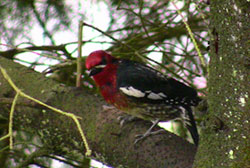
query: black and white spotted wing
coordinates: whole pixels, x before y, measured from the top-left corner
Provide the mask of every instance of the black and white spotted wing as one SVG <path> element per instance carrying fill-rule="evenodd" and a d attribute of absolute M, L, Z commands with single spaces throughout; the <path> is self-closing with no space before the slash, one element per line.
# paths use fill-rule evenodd
<path fill-rule="evenodd" d="M 197 97 L 197 93 L 193 88 L 189 87 L 182 83 L 172 78 L 168 78 L 164 75 L 158 71 L 150 67 L 140 63 L 128 60 L 120 60 L 119 65 L 117 72 L 117 88 L 124 94 L 130 98 L 133 99 L 139 103 L 150 103 L 154 104 L 161 103 L 173 105 L 186 105 L 190 106 L 198 104 L 199 98 Z"/>

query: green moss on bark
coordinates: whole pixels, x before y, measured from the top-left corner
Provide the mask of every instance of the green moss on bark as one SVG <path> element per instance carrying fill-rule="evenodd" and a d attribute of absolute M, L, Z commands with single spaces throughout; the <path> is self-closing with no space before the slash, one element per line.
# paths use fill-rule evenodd
<path fill-rule="evenodd" d="M 249 70 L 246 62 L 247 58 L 247 39 L 244 37 L 249 33 L 248 30 L 250 21 L 245 9 L 244 2 L 220 1 L 211 1 L 211 25 L 215 32 L 211 46 L 211 55 L 209 77 L 208 83 L 209 91 L 208 101 L 209 107 L 209 119 L 207 127 L 203 132 L 201 139 L 201 143 L 196 158 L 195 167 L 200 168 L 215 167 L 226 168 L 231 167 L 240 168 L 249 166 L 249 159 L 247 162 L 246 158 L 249 158 L 249 152 L 246 152 L 247 147 L 249 150 L 249 135 L 250 131 L 249 118 L 249 89 Z M 224 124 L 220 127 L 217 127 L 217 119 Z"/>

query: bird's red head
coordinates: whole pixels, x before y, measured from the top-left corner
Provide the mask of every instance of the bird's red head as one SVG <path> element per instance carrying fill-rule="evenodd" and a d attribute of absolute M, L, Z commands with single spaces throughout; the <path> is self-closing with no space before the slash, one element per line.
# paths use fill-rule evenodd
<path fill-rule="evenodd" d="M 90 76 L 93 76 L 97 74 L 103 70 L 107 65 L 113 63 L 116 59 L 112 56 L 106 52 L 102 50 L 98 50 L 89 54 L 89 56 L 87 58 L 85 63 L 87 70 L 90 70 Z"/>
<path fill-rule="evenodd" d="M 105 65 L 109 63 L 111 63 L 114 58 L 115 57 L 113 57 L 109 54 L 106 52 L 102 50 L 98 50 L 96 51 L 95 51 L 89 54 L 89 55 L 86 60 L 86 68 L 89 70 L 99 65 Z"/>
<path fill-rule="evenodd" d="M 102 95 L 107 102 L 114 105 L 118 108 L 125 107 L 127 107 L 127 102 L 123 95 L 122 95 L 118 92 L 117 83 L 117 72 L 119 64 L 119 59 L 117 59 L 106 52 L 102 50 L 98 50 L 91 53 L 90 54 L 87 58 L 85 63 L 86 67 L 90 72 L 89 76 L 92 76 L 96 84 L 100 89 Z"/>

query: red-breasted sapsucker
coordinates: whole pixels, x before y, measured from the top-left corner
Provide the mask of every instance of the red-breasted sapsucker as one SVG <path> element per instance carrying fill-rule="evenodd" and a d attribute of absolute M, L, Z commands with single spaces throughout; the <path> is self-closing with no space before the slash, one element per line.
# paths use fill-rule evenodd
<path fill-rule="evenodd" d="M 192 112 L 191 106 L 196 106 L 201 100 L 197 95 L 197 91 L 172 78 L 169 78 L 160 72 L 146 65 L 134 61 L 122 59 L 118 59 L 103 51 L 99 50 L 91 53 L 86 60 L 86 67 L 90 72 L 89 76 L 92 76 L 96 84 L 100 89 L 102 95 L 107 102 L 113 105 L 117 108 L 133 116 L 148 120 L 155 121 L 153 126 L 157 124 L 160 121 L 167 121 L 179 118 L 182 118 L 187 128 L 190 132 L 195 144 L 198 145 L 199 137 L 195 121 Z"/>

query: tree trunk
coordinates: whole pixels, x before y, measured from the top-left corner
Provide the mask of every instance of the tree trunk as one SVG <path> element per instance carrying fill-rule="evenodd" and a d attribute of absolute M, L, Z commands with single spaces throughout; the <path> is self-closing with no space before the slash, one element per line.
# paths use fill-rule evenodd
<path fill-rule="evenodd" d="M 210 167 L 221 168 L 235 167 L 244 168 L 249 167 L 250 163 L 249 154 L 250 154 L 249 141 L 250 128 L 249 121 L 250 116 L 249 109 L 249 92 L 250 88 L 249 73 L 249 58 L 248 53 L 249 45 L 249 25 L 250 21 L 249 12 L 249 3 L 243 0 L 235 1 L 223 0 L 225 1 L 211 1 L 211 28 L 213 31 L 213 35 L 211 38 L 211 57 L 209 69 L 209 81 L 208 79 L 209 94 L 208 98 L 209 110 L 208 122 L 206 128 L 203 132 L 201 139 L 195 162 L 194 167 L 199 168 L 206 168 Z"/>

